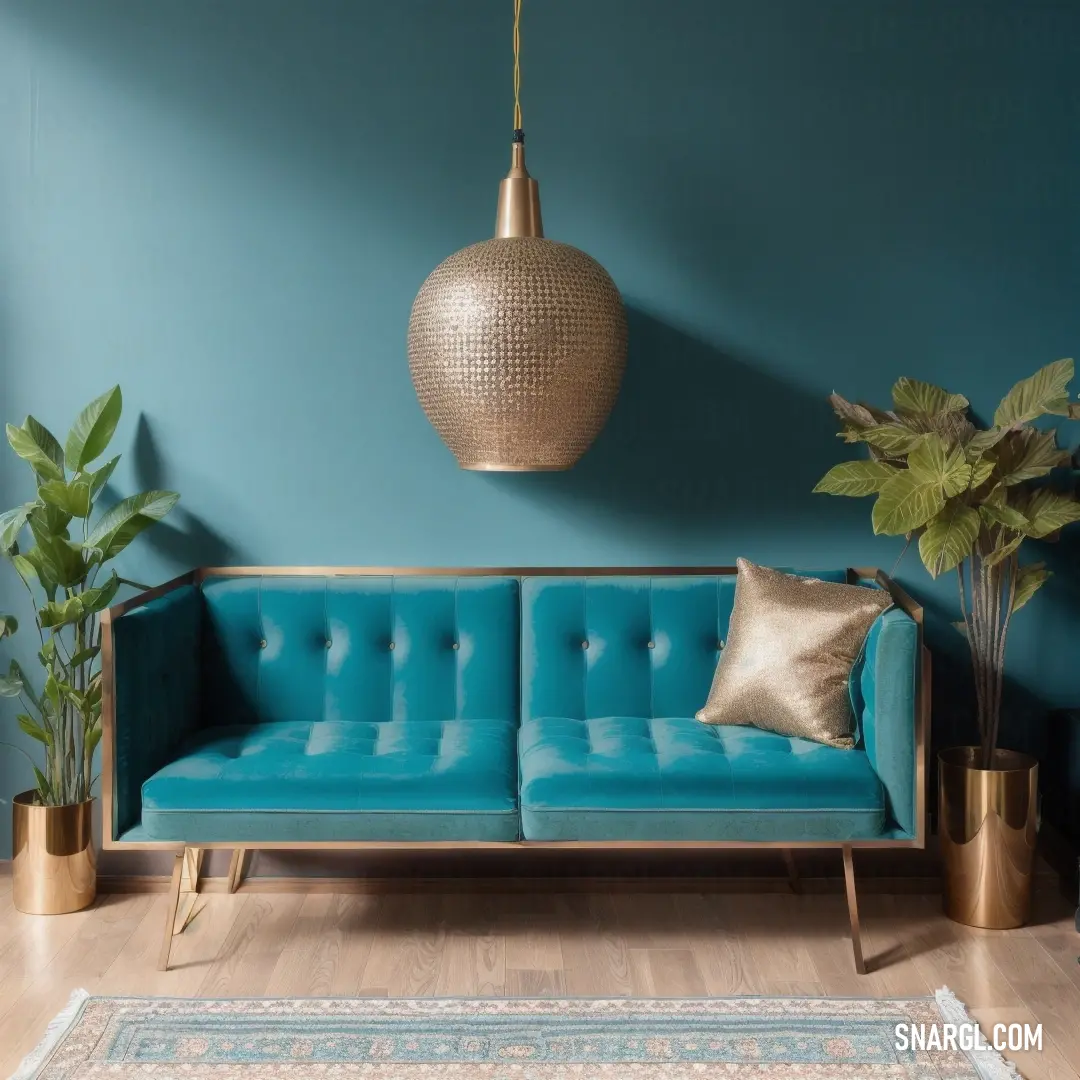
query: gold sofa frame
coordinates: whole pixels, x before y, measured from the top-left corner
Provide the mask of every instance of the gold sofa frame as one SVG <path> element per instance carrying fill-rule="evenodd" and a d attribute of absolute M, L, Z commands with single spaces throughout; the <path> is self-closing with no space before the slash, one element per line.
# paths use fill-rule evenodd
<path fill-rule="evenodd" d="M 190 890 L 197 893 L 203 854 L 208 849 L 232 849 L 227 888 L 233 893 L 241 883 L 247 848 L 223 840 L 193 847 L 166 841 L 119 842 L 113 835 L 115 759 L 115 721 L 113 620 L 177 588 L 219 576 L 344 577 L 381 576 L 657 576 L 735 575 L 735 566 L 685 567 L 668 566 L 402 568 L 398 567 L 246 566 L 197 568 L 110 608 L 101 614 L 102 700 L 102 763 L 103 847 L 107 850 L 156 850 L 174 853 L 159 970 L 167 970 L 183 878 L 186 874 Z M 263 841 L 255 849 L 316 850 L 424 851 L 477 849 L 580 850 L 693 850 L 775 848 L 782 852 L 793 886 L 796 882 L 793 849 L 840 849 L 842 853 L 846 894 L 855 967 L 858 974 L 866 974 L 855 887 L 853 856 L 854 849 L 923 849 L 926 843 L 926 760 L 929 737 L 931 659 L 923 638 L 923 608 L 879 569 L 847 569 L 849 581 L 872 579 L 889 591 L 896 605 L 909 614 L 917 625 L 921 678 L 916 690 L 915 731 L 916 761 L 916 835 L 910 839 L 868 839 L 845 841 L 557 841 L 314 841 L 304 844 L 293 841 Z"/>

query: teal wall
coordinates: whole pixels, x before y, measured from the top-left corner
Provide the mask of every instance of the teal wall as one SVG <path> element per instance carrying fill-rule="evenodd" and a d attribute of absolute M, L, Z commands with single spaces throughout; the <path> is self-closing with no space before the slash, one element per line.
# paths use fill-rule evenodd
<path fill-rule="evenodd" d="M 814 480 L 842 454 L 824 398 L 831 389 L 882 401 L 897 374 L 940 380 L 987 412 L 1012 381 L 1080 346 L 1080 100 L 1075 61 L 1080 5 L 1000 0 L 525 0 L 523 72 L 525 122 L 549 235 L 581 246 L 608 267 L 630 306 L 631 349 L 624 391 L 608 428 L 578 469 L 563 475 L 489 476 L 460 472 L 416 405 L 403 345 L 411 300 L 427 273 L 450 252 L 490 234 L 511 131 L 509 0 L 0 0 L 0 416 L 19 421 L 28 410 L 62 429 L 80 405 L 118 380 L 129 406 L 117 442 L 128 453 L 114 490 L 163 485 L 183 492 L 183 513 L 125 557 L 128 576 L 159 580 L 198 562 L 358 564 L 730 563 L 738 554 L 780 565 L 892 564 L 899 545 L 870 536 L 868 504 L 811 496 Z M 1061 575 L 1029 608 L 1011 646 L 1019 713 L 1080 699 L 1072 548 L 1050 551 Z M 30 494 L 20 464 L 0 454 L 0 498 L 9 505 Z M 954 583 L 932 589 L 913 561 L 905 579 L 947 617 Z M 0 795 L 29 786 L 24 761 L 0 756 Z M 5 576 L 0 603 L 29 614 Z M 0 819 L 0 857 L 8 852 L 7 818 Z"/>

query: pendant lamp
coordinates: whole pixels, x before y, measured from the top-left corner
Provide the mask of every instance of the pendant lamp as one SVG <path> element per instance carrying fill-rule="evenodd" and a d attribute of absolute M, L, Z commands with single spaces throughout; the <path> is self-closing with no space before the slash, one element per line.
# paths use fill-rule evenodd
<path fill-rule="evenodd" d="M 520 102 L 520 0 L 514 0 L 514 126 L 510 171 L 500 185 L 494 238 L 466 247 L 441 263 L 424 282 L 413 304 L 408 331 L 409 369 L 422 410 L 465 470 L 518 471 L 566 470 L 584 454 L 603 426 L 616 399 L 625 366 L 627 331 L 623 303 L 612 279 L 597 261 L 573 246 L 544 238 L 537 181 L 526 170 Z"/>

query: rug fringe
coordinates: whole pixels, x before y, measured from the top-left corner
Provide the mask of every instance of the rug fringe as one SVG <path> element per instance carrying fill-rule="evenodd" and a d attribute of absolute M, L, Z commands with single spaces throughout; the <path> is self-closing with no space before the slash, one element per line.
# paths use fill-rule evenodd
<path fill-rule="evenodd" d="M 978 1047 L 964 1052 L 982 1080 L 1024 1080 L 1015 1065 L 1008 1061 L 988 1044 L 981 1042 Z M 944 1021 L 953 1024 L 975 1024 L 966 1007 L 946 986 L 935 991 L 935 1000 Z"/>
<path fill-rule="evenodd" d="M 85 989 L 76 989 L 72 994 L 65 1009 L 51 1021 L 43 1037 L 34 1050 L 27 1055 L 9 1080 L 30 1080 L 78 1019 L 84 1004 L 90 996 Z"/>

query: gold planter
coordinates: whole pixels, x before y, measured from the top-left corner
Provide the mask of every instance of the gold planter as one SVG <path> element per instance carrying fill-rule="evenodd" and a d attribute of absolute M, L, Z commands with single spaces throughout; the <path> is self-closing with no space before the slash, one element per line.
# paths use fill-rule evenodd
<path fill-rule="evenodd" d="M 944 910 L 949 919 L 969 925 L 1003 930 L 1021 926 L 1029 919 L 1037 833 L 1038 762 L 1030 756 L 1007 750 L 997 750 L 991 769 L 979 768 L 979 750 L 975 747 L 954 747 L 939 753 L 939 811 L 938 828 L 944 875 Z"/>
<path fill-rule="evenodd" d="M 25 792 L 13 798 L 13 903 L 19 911 L 31 914 L 60 914 L 81 910 L 93 902 L 96 894 L 96 857 L 92 833 L 92 800 L 78 804 L 52 807 L 37 804 L 35 792 Z"/>

